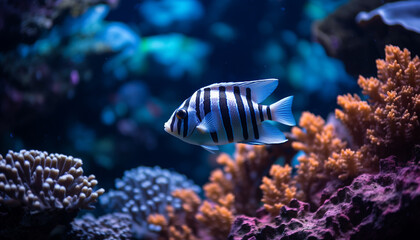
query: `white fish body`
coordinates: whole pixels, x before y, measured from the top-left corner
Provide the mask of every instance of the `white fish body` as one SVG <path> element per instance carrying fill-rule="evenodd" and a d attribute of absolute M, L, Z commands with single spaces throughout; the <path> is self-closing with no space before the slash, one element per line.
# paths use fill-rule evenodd
<path fill-rule="evenodd" d="M 287 97 L 271 105 L 263 105 L 259 104 L 267 98 L 276 88 L 278 84 L 278 79 L 265 79 L 260 80 L 241 82 L 217 83 L 202 88 L 198 90 L 189 98 L 184 101 L 179 108 L 176 109 L 169 120 L 165 123 L 164 127 L 165 131 L 179 138 L 184 141 L 192 144 L 199 145 L 212 152 L 218 150 L 217 145 L 223 145 L 234 142 L 238 142 L 252 144 L 277 144 L 287 141 L 283 133 L 275 126 L 271 123 L 277 122 L 292 126 L 296 124 L 291 111 L 293 96 Z"/>

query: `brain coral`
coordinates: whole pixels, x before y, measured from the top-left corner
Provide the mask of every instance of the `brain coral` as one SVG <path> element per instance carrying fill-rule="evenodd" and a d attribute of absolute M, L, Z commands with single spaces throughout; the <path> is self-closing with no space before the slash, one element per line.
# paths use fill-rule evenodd
<path fill-rule="evenodd" d="M 160 231 L 160 229 L 155 229 L 156 225 L 148 224 L 147 221 L 148 216 L 154 214 L 160 214 L 168 219 L 167 207 L 170 206 L 177 210 L 181 209 L 182 205 L 181 199 L 172 196 L 172 192 L 177 189 L 191 189 L 196 193 L 200 192 L 200 188 L 194 184 L 191 180 L 188 180 L 185 176 L 178 173 L 157 167 L 152 168 L 148 167 L 139 167 L 126 171 L 122 179 L 117 179 L 115 185 L 117 190 L 112 190 L 103 196 L 100 201 L 104 208 L 113 211 L 121 212 L 131 214 L 133 221 L 133 231 L 136 236 L 141 237 L 147 236 L 154 232 Z"/>
<path fill-rule="evenodd" d="M 43 234 L 48 234 L 53 228 L 59 224 L 66 225 L 72 220 L 80 209 L 89 209 L 93 208 L 92 204 L 96 202 L 98 197 L 104 193 L 104 189 L 92 190 L 97 184 L 95 176 L 91 175 L 89 177 L 83 176 L 82 161 L 83 160 L 60 154 L 47 154 L 49 153 L 33 150 L 30 151 L 22 150 L 18 152 L 9 151 L 5 158 L 0 154 L 0 213 L 2 217 L 0 220 L 0 235 L 6 239 L 23 239 L 31 236 L 32 240 L 39 236 L 42 239 Z"/>

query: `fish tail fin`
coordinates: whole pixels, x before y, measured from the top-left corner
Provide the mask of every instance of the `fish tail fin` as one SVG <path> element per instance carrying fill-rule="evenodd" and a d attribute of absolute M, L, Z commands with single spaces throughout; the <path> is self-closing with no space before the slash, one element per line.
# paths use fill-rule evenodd
<path fill-rule="evenodd" d="M 270 105 L 270 109 L 272 117 L 272 120 L 287 125 L 292 126 L 296 125 L 296 123 L 291 110 L 293 100 L 293 96 L 289 96 L 289 97 L 284 98 L 275 103 Z"/>

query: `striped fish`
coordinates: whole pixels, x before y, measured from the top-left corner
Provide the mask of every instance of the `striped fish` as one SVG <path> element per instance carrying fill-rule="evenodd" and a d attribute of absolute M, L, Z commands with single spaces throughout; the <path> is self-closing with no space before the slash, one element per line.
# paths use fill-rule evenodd
<path fill-rule="evenodd" d="M 287 141 L 286 136 L 272 123 L 276 122 L 291 126 L 295 125 L 295 121 L 291 111 L 293 96 L 287 97 L 271 105 L 263 105 L 259 104 L 267 98 L 276 88 L 278 84 L 278 79 L 266 79 L 260 80 L 241 82 L 217 83 L 202 88 L 198 90 L 189 98 L 184 101 L 179 108 L 176 109 L 170 118 L 164 125 L 165 131 L 179 138 L 184 141 L 195 145 L 199 145 L 211 152 L 219 150 L 218 145 L 222 145 L 234 142 L 253 144 L 278 144 Z"/>

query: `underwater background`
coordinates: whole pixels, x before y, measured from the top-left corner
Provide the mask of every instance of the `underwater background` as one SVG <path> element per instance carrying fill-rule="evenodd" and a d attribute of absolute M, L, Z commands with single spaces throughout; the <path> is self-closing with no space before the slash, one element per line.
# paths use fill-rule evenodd
<path fill-rule="evenodd" d="M 420 1 L 334 0 L 88 0 L 13 1 L 0 0 L 0 153 L 5 157 L 0 157 L 0 211 L 5 222 L 0 232 L 5 239 L 27 239 L 33 232 L 32 239 L 266 239 L 390 239 L 410 232 L 420 218 L 419 116 L 420 112 L 420 63 L 416 56 L 420 55 Z M 197 89 L 213 83 L 278 78 L 279 86 L 266 102 L 270 103 L 294 94 L 293 111 L 298 127 L 282 129 L 291 140 L 279 146 L 250 146 L 230 144 L 222 147 L 222 154 L 212 154 L 195 145 L 188 144 L 167 134 L 162 127 L 176 108 Z M 370 215 L 361 209 L 318 225 L 312 234 L 304 231 L 303 220 L 293 222 L 293 218 L 308 216 L 337 198 L 373 191 L 375 196 L 387 196 L 390 190 L 361 190 L 353 185 L 361 174 L 367 175 L 358 185 L 377 184 L 385 188 L 386 182 L 403 182 L 392 200 L 397 202 L 392 215 L 386 215 L 378 225 L 363 225 L 364 220 L 353 220 L 352 215 Z M 86 226 L 101 216 L 116 212 L 131 213 L 100 220 L 98 226 Z M 390 228 L 392 221 L 410 221 L 405 228 Z M 6 220 L 17 211 L 22 219 Z M 57 218 L 63 227 L 59 230 L 53 223 Z M 343 200 L 347 205 L 358 205 L 350 200 Z M 387 233 L 376 233 L 384 228 L 391 229 Z M 379 207 L 376 215 L 387 211 Z M 31 194 L 39 197 L 40 201 L 31 199 Z M 249 191 L 249 195 L 241 196 L 241 191 Z M 53 168 L 61 169 L 53 176 Z M 48 198 L 49 191 L 55 198 Z"/>

